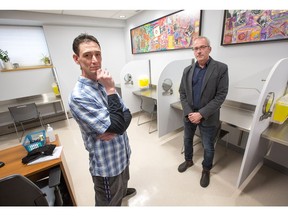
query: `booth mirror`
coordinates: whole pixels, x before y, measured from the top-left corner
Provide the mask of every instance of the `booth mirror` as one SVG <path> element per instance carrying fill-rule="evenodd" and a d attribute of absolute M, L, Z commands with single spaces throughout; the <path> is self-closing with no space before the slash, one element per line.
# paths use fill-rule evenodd
<path fill-rule="evenodd" d="M 125 74 L 124 78 L 125 84 L 132 84 L 133 85 L 132 75 L 130 73 L 126 73 L 128 74 Z"/>
<path fill-rule="evenodd" d="M 169 95 L 173 94 L 173 88 L 172 90 L 173 83 L 171 79 L 168 78 L 164 80 L 162 84 L 162 89 L 165 91 L 161 94 L 165 95 Z"/>

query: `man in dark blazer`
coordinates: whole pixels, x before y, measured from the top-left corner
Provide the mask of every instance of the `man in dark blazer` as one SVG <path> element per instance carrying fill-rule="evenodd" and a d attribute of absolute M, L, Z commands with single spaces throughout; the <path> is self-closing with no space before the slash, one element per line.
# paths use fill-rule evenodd
<path fill-rule="evenodd" d="M 228 92 L 229 83 L 228 70 L 228 66 L 222 62 L 216 61 L 210 57 L 211 48 L 209 39 L 205 37 L 199 36 L 193 40 L 193 49 L 197 62 L 185 68 L 183 74 L 179 90 L 181 103 L 183 108 L 184 120 L 184 149 L 185 161 L 179 165 L 178 170 L 181 173 L 185 171 L 194 164 L 193 161 L 193 138 L 198 125 L 202 144 L 204 148 L 204 158 L 202 162 L 202 174 L 200 184 L 203 187 L 207 187 L 210 182 L 210 171 L 213 165 L 214 151 L 214 141 L 216 137 L 218 129 L 220 128 L 220 108 L 226 97 Z"/>

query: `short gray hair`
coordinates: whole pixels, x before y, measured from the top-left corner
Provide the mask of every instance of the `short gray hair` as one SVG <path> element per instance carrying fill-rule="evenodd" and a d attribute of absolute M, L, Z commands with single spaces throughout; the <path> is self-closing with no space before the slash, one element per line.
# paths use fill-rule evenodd
<path fill-rule="evenodd" d="M 210 41 L 207 37 L 203 36 L 198 36 L 194 38 L 193 39 L 193 43 L 194 45 L 194 41 L 198 39 L 205 39 L 207 43 L 208 46 L 210 46 Z"/>

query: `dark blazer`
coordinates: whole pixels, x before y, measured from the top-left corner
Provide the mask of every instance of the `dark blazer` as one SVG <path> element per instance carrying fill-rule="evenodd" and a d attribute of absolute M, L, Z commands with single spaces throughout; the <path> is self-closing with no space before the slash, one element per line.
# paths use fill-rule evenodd
<path fill-rule="evenodd" d="M 201 91 L 201 97 L 199 113 L 203 116 L 202 125 L 207 126 L 216 126 L 219 124 L 220 112 L 220 108 L 226 97 L 228 92 L 229 83 L 228 70 L 228 66 L 221 62 L 213 60 L 210 56 L 210 62 L 208 65 L 206 73 L 204 77 L 202 86 Z M 179 90 L 181 103 L 182 104 L 184 117 L 187 117 L 189 113 L 193 112 L 193 106 L 192 79 L 195 66 L 195 63 L 184 69 L 181 81 Z"/>

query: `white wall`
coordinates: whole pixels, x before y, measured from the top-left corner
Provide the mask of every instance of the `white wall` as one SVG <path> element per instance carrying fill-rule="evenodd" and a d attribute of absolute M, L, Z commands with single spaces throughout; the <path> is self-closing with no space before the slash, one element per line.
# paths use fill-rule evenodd
<path fill-rule="evenodd" d="M 131 54 L 130 29 L 164 16 L 176 12 L 173 10 L 152 10 L 144 11 L 128 20 L 119 22 L 102 19 L 96 19 L 80 17 L 42 14 L 30 12 L 16 11 L 1 11 L 0 16 L 0 24 L 39 25 L 44 25 L 49 49 L 51 53 L 53 62 L 57 68 L 61 83 L 67 93 L 76 80 L 70 75 L 78 73 L 76 64 L 72 62 L 72 53 L 71 44 L 76 32 L 90 30 L 99 37 L 104 55 L 103 63 L 114 75 L 116 82 L 119 82 L 119 75 L 122 68 L 129 61 L 136 60 L 151 59 L 152 84 L 157 85 L 160 74 L 167 64 L 172 61 L 191 58 L 195 57 L 190 49 L 160 52 L 144 54 Z M 254 80 L 257 79 L 261 88 L 262 83 L 259 79 L 265 78 L 274 64 L 280 59 L 288 56 L 287 42 L 283 41 L 225 46 L 220 45 L 222 30 L 224 10 L 204 10 L 202 20 L 202 34 L 210 38 L 212 49 L 211 56 L 215 59 L 227 63 L 229 67 L 230 85 L 250 86 L 255 84 Z M 228 95 L 229 99 L 234 98 L 236 94 Z M 71 76 L 72 82 L 68 82 Z M 110 28 L 104 28 L 105 25 Z M 67 95 L 65 92 L 64 99 Z"/>
<path fill-rule="evenodd" d="M 152 84 L 157 84 L 160 74 L 167 64 L 175 60 L 187 59 L 194 57 L 193 53 L 190 49 L 184 50 L 167 51 L 145 54 L 131 54 L 130 29 L 164 16 L 175 12 L 175 10 L 147 10 L 127 20 L 125 26 L 125 21 L 121 21 L 70 16 L 54 15 L 20 11 L 1 11 L 0 16 L 0 24 L 36 25 L 41 26 L 56 25 L 60 25 L 77 29 L 74 25 L 83 26 L 78 29 L 95 29 L 95 33 L 100 37 L 104 34 L 102 41 L 100 41 L 103 46 L 104 54 L 108 50 L 110 54 L 117 53 L 117 58 L 113 57 L 117 65 L 125 65 L 119 62 L 126 62 L 134 60 L 151 59 Z M 254 79 L 265 78 L 272 67 L 278 60 L 288 56 L 288 50 L 286 47 L 287 42 L 283 41 L 243 44 L 228 46 L 220 46 L 223 23 L 224 10 L 204 10 L 202 20 L 202 34 L 210 38 L 212 49 L 211 55 L 214 59 L 222 61 L 228 64 L 229 68 L 230 85 L 250 86 L 255 84 Z M 116 38 L 111 34 L 107 34 L 104 26 L 119 30 Z M 118 44 L 117 47 L 122 46 L 121 50 L 113 49 L 110 38 L 115 38 Z M 63 30 L 59 27 L 54 36 L 61 38 Z M 70 45 L 68 39 L 73 37 L 66 34 L 66 38 L 63 42 Z M 115 70 L 114 63 L 110 65 L 110 61 L 107 65 L 108 69 Z M 58 66 L 59 59 L 52 59 L 57 65 L 58 73 L 60 73 Z M 124 35 L 120 33 L 120 29 L 124 29 Z M 116 82 L 118 82 L 119 76 L 115 76 Z M 61 49 L 61 55 L 66 55 L 66 52 L 63 54 Z M 60 48 L 56 51 L 60 54 Z M 260 88 L 263 83 L 259 82 Z M 58 46 L 62 46 L 61 41 Z M 122 68 L 118 68 L 120 73 Z M 105 56 L 104 61 L 108 60 Z M 54 49 L 49 47 L 50 51 Z M 233 97 L 233 94 L 227 97 Z"/>
<path fill-rule="evenodd" d="M 126 62 L 125 55 L 124 37 L 123 30 L 125 24 L 124 20 L 97 18 L 79 16 L 75 16 L 51 14 L 32 12 L 10 10 L 0 10 L 0 24 L 4 25 L 35 26 L 43 26 L 48 47 L 52 62 L 57 70 L 62 97 L 66 111 L 69 111 L 67 100 L 68 96 L 76 81 L 80 73 L 79 67 L 74 62 L 72 58 L 72 43 L 74 38 L 83 32 L 91 33 L 99 39 L 103 53 L 103 67 L 107 68 L 114 77 L 116 83 L 120 83 L 120 73 Z M 22 96 L 22 92 L 17 88 L 10 89 L 11 91 L 10 95 L 17 95 Z M 17 86 L 17 83 L 12 78 L 5 84 L 8 86 Z M 33 92 L 38 92 L 41 94 L 44 90 L 35 86 L 34 85 Z M 41 77 L 35 76 L 34 79 L 42 79 Z M 13 73 L 14 77 L 17 75 Z M 7 80 L 1 80 L 4 82 Z"/>
<path fill-rule="evenodd" d="M 236 95 L 237 91 L 233 91 L 233 86 L 237 86 L 249 88 L 256 88 L 261 90 L 264 84 L 261 80 L 266 78 L 272 68 L 278 60 L 288 57 L 287 41 L 276 41 L 272 42 L 243 44 L 226 46 L 221 46 L 221 40 L 224 14 L 224 10 L 205 10 L 202 14 L 202 24 L 201 35 L 206 36 L 210 39 L 212 50 L 211 57 L 217 60 L 224 62 L 228 65 L 229 70 L 230 86 L 229 93 L 227 98 L 232 100 L 234 99 L 238 100 L 240 95 Z M 194 57 L 193 53 L 190 49 L 175 51 L 168 51 L 145 54 L 131 54 L 130 29 L 151 21 L 155 19 L 174 12 L 176 11 L 145 11 L 140 14 L 128 20 L 125 29 L 125 43 L 127 60 L 130 61 L 134 60 L 151 59 L 152 84 L 157 85 L 161 72 L 169 62 L 176 60 L 192 58 Z M 277 151 L 278 146 L 274 146 L 274 150 L 275 154 L 271 154 L 269 159 L 280 163 L 279 158 L 287 158 L 287 151 Z M 250 104 L 250 94 L 252 93 L 259 97 L 259 93 L 255 91 L 244 91 L 243 89 L 242 93 L 247 93 L 247 96 L 241 95 L 241 102 L 246 102 Z M 257 105 L 257 101 L 253 100 L 253 104 Z M 182 71 L 180 72 L 182 76 Z"/>
<path fill-rule="evenodd" d="M 156 52 L 140 54 L 132 54 L 131 47 L 130 33 L 130 29 L 131 29 L 146 23 L 164 16 L 176 12 L 173 10 L 156 10 L 154 11 L 144 11 L 140 14 L 128 19 L 126 25 L 124 33 L 125 35 L 125 42 L 127 61 L 147 59 L 151 59 L 151 83 L 157 86 L 159 77 L 161 73 L 168 63 L 169 64 L 171 61 L 192 58 L 192 50 L 180 50 L 170 51 Z"/>
<path fill-rule="evenodd" d="M 48 46 L 54 66 L 56 67 L 59 80 L 60 84 L 61 93 L 64 104 L 66 110 L 70 110 L 68 104 L 68 98 L 69 94 L 73 88 L 80 74 L 79 66 L 74 61 L 72 57 L 73 53 L 72 46 L 73 41 L 75 37 L 82 33 L 86 33 L 94 35 L 99 41 L 102 49 L 102 67 L 108 69 L 114 78 L 115 83 L 120 83 L 120 73 L 126 62 L 124 52 L 125 48 L 123 43 L 124 39 L 123 29 L 121 28 L 84 27 L 76 26 L 52 26 L 44 25 L 44 31 Z"/>
<path fill-rule="evenodd" d="M 249 83 L 250 77 L 262 77 L 266 78 L 273 65 L 280 59 L 288 57 L 287 41 L 280 41 L 272 42 L 243 44 L 226 46 L 221 46 L 221 39 L 223 23 L 224 10 L 205 10 L 202 14 L 202 26 L 201 35 L 207 36 L 210 39 L 212 48 L 211 57 L 217 60 L 224 62 L 228 65 L 229 69 L 230 85 L 253 85 Z M 175 60 L 191 58 L 194 57 L 193 53 L 190 49 L 174 51 L 168 51 L 145 54 L 131 54 L 130 29 L 151 21 L 155 19 L 174 12 L 176 11 L 158 11 L 145 11 L 138 15 L 128 20 L 125 29 L 125 43 L 127 59 L 129 61 L 137 59 L 137 60 L 144 59 L 151 59 L 152 83 L 156 85 L 161 72 L 168 63 Z"/>

